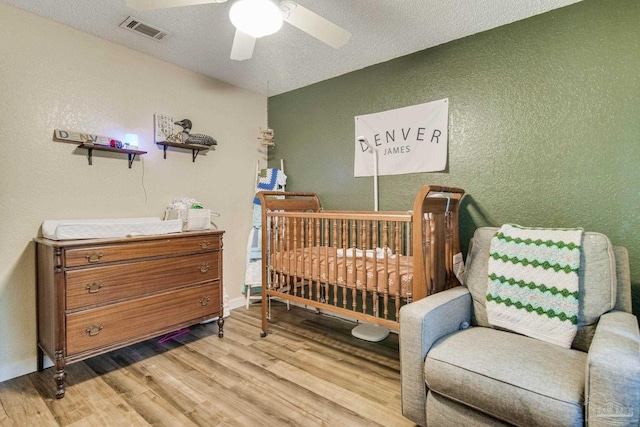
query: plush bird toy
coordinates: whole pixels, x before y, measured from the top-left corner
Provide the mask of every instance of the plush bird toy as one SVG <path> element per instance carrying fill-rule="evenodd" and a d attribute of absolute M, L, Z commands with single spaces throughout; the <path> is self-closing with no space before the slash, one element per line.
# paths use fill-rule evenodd
<path fill-rule="evenodd" d="M 192 128 L 192 122 L 188 119 L 184 119 L 173 123 L 183 128 L 182 132 L 180 133 L 180 137 L 183 143 L 188 144 L 195 144 L 209 146 L 213 146 L 217 145 L 217 141 L 210 136 L 202 134 L 191 134 L 190 132 Z"/>

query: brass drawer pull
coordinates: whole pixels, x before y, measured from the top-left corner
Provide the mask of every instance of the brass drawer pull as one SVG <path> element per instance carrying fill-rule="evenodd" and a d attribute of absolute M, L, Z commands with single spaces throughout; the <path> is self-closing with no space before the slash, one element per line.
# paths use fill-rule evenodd
<path fill-rule="evenodd" d="M 94 282 L 90 284 L 89 283 L 86 287 L 86 290 L 91 294 L 99 292 L 99 291 L 103 286 L 102 282 Z"/>
<path fill-rule="evenodd" d="M 206 306 L 210 300 L 211 299 L 210 296 L 207 296 L 200 299 L 200 305 L 202 306 Z"/>
<path fill-rule="evenodd" d="M 95 263 L 99 261 L 102 257 L 103 256 L 102 252 L 97 253 L 95 251 L 90 254 L 86 255 L 86 257 L 89 263 Z"/>
<path fill-rule="evenodd" d="M 86 328 L 86 333 L 90 336 L 95 336 L 99 334 L 102 330 L 103 329 L 103 325 L 101 324 L 99 325 L 93 325 L 89 327 Z"/>
<path fill-rule="evenodd" d="M 210 242 L 208 241 L 202 241 L 200 244 L 201 249 L 206 249 L 210 246 Z"/>
<path fill-rule="evenodd" d="M 207 263 L 202 263 L 199 268 L 200 272 L 204 274 L 205 273 L 209 270 L 209 264 Z"/>

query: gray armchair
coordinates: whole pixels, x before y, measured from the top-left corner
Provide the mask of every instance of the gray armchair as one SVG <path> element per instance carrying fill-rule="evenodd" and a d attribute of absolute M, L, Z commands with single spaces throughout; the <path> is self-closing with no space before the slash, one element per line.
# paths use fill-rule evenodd
<path fill-rule="evenodd" d="M 625 248 L 614 247 L 605 235 L 585 231 L 583 235 L 580 275 L 578 331 L 570 349 L 493 327 L 488 323 L 485 305 L 490 242 L 497 228 L 481 227 L 473 235 L 466 263 L 465 285 L 435 294 L 401 308 L 399 334 L 400 346 L 402 409 L 403 415 L 421 426 L 486 426 L 490 425 L 559 426 L 640 425 L 640 335 L 637 318 L 632 313 L 628 254 Z"/>

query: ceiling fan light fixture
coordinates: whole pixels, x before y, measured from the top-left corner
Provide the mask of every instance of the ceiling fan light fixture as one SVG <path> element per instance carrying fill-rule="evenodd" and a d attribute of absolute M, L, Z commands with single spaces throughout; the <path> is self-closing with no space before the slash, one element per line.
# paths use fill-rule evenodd
<path fill-rule="evenodd" d="M 229 14 L 232 24 L 240 31 L 255 38 L 258 38 L 272 34 L 276 32 L 282 27 L 283 21 L 282 11 L 276 4 L 269 0 L 239 0 L 231 6 Z"/>

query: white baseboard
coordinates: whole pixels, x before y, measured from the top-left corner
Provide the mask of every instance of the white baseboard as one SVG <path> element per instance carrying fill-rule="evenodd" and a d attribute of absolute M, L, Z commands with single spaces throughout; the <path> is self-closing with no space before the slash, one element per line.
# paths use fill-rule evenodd
<path fill-rule="evenodd" d="M 0 367 L 0 382 L 6 381 L 21 376 L 29 374 L 37 370 L 37 356 L 29 359 L 16 362 L 9 365 Z M 52 362 L 49 358 L 45 356 L 44 361 L 44 368 L 47 368 L 53 366 Z"/>
<path fill-rule="evenodd" d="M 246 305 L 246 301 L 245 297 L 237 297 L 239 298 L 235 298 L 228 301 L 229 305 L 229 309 L 232 310 L 236 308 L 243 307 Z"/>

